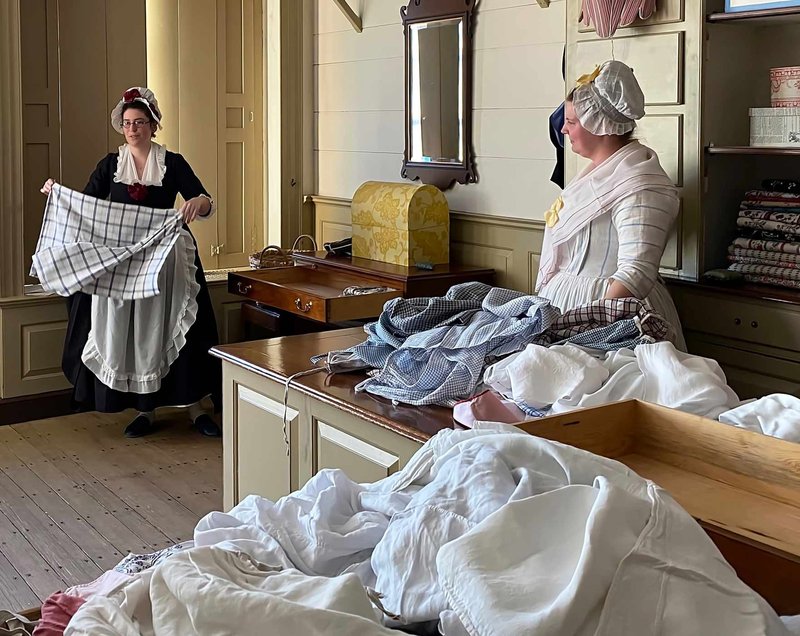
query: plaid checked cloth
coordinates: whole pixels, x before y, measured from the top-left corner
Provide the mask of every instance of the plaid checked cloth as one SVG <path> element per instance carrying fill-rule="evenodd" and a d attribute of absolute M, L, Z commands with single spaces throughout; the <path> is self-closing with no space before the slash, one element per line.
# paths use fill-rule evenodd
<path fill-rule="evenodd" d="M 480 384 L 485 367 L 498 359 L 524 349 L 527 344 L 563 344 L 569 342 L 601 350 L 613 350 L 662 339 L 668 331 L 668 324 L 644 302 L 634 299 L 602 300 L 561 314 L 547 299 L 480 283 L 465 283 L 451 288 L 443 298 L 393 299 L 387 303 L 377 322 L 364 326 L 369 338 L 365 342 L 346 350 L 312 358 L 315 364 L 326 357 L 328 369 L 333 372 L 369 368 L 378 370 L 356 386 L 356 391 L 365 391 L 388 398 L 395 402 L 416 405 L 435 404 L 449 406 L 472 395 Z"/>
<path fill-rule="evenodd" d="M 669 332 L 670 326 L 660 314 L 655 313 L 647 301 L 633 298 L 618 298 L 616 299 L 604 299 L 564 312 L 551 326 L 546 334 L 550 344 L 564 344 L 569 343 L 599 350 L 608 351 L 624 348 L 633 348 L 639 344 L 656 342 L 665 339 Z"/>
<path fill-rule="evenodd" d="M 148 298 L 159 294 L 158 275 L 180 235 L 183 220 L 175 209 L 157 209 L 100 200 L 55 184 L 47 200 L 42 226 L 30 274 L 39 279 L 44 289 L 62 296 L 69 296 L 79 291 L 95 295 L 128 300 Z"/>

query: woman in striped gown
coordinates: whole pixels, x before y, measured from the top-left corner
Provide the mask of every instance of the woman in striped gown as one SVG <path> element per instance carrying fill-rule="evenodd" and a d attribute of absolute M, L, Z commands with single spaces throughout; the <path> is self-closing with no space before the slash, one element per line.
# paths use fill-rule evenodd
<path fill-rule="evenodd" d="M 661 166 L 655 152 L 632 138 L 635 122 L 644 115 L 644 97 L 632 70 L 622 62 L 610 61 L 581 78 L 567 97 L 563 133 L 569 137 L 573 151 L 590 161 L 590 165 L 572 181 L 545 214 L 546 227 L 536 291 L 564 311 L 604 298 L 634 297 L 647 300 L 654 310 L 673 326 L 669 338 L 679 349 L 686 350 L 675 306 L 659 275 L 659 266 L 671 228 L 679 211 L 680 202 L 677 190 Z"/>

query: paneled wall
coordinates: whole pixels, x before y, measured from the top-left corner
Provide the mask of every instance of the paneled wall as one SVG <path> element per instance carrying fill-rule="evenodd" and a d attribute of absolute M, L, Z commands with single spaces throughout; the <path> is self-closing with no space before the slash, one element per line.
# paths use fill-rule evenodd
<path fill-rule="evenodd" d="M 30 269 L 30 258 L 40 231 L 44 197 L 38 192 L 42 184 L 49 176 L 71 188 L 82 189 L 99 160 L 124 142 L 124 138 L 110 127 L 110 112 L 127 87 L 145 84 L 145 0 L 133 0 L 123 3 L 116 0 L 26 0 L 20 4 L 22 67 L 24 174 L 24 224 L 25 272 Z"/>
<path fill-rule="evenodd" d="M 61 358 L 66 331 L 67 317 L 66 302 L 62 298 L 43 296 L 20 297 L 0 299 L 0 350 L 2 357 L 0 368 L 0 399 L 16 397 L 66 389 L 69 385 L 61 370 Z"/>
<path fill-rule="evenodd" d="M 555 151 L 549 140 L 548 117 L 563 99 L 564 87 L 561 74 L 562 51 L 565 39 L 565 0 L 557 0 L 544 10 L 534 0 L 482 0 L 477 11 L 474 44 L 474 144 L 479 184 L 456 187 L 446 193 L 452 211 L 538 221 L 560 191 L 549 179 L 555 162 Z M 363 180 L 400 181 L 404 139 L 404 44 L 399 0 L 362 0 L 359 4 L 364 30 L 356 34 L 332 0 L 316 0 L 315 51 L 316 102 L 315 106 L 317 194 L 349 199 Z"/>
<path fill-rule="evenodd" d="M 146 0 L 148 49 L 147 65 L 149 81 L 162 106 L 164 128 L 157 139 L 171 150 L 183 154 L 217 203 L 217 216 L 209 222 L 193 224 L 193 230 L 205 269 L 246 265 L 248 254 L 263 247 L 263 206 L 262 177 L 263 153 L 262 6 L 261 0 Z"/>

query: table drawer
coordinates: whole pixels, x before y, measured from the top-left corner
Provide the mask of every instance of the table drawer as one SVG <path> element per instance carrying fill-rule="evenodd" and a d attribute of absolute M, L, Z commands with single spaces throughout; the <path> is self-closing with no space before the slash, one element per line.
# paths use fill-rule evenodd
<path fill-rule="evenodd" d="M 365 278 L 340 273 L 320 271 L 309 267 L 297 266 L 229 273 L 228 289 L 231 293 L 251 299 L 265 305 L 286 311 L 303 317 L 321 322 L 335 322 L 371 318 L 379 315 L 386 301 L 402 295 L 400 290 L 352 296 L 343 296 L 344 289 L 352 286 L 363 287 L 377 286 L 375 282 Z"/>

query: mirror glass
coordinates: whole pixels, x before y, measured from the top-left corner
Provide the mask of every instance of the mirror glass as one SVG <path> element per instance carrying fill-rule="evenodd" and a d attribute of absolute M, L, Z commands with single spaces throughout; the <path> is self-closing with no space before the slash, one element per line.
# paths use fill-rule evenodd
<path fill-rule="evenodd" d="M 463 101 L 464 65 L 464 18 L 456 18 L 414 23 L 410 27 L 410 93 L 409 97 L 410 117 L 410 161 L 446 164 L 464 164 L 464 105 Z"/>

